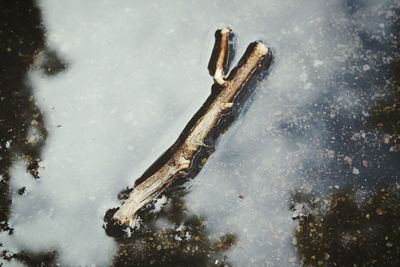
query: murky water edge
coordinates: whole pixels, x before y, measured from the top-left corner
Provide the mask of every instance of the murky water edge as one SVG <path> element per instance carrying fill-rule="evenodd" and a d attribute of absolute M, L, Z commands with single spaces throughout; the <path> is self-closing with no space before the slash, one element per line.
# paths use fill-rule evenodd
<path fill-rule="evenodd" d="M 1 3 L 1 37 L 0 132 L 0 246 L 3 266 L 91 266 L 320 266 L 398 266 L 400 257 L 399 220 L 400 131 L 399 120 L 399 20 L 400 4 L 396 1 L 337 1 L 333 3 L 277 1 L 243 2 L 238 1 L 193 3 L 175 1 L 171 3 L 83 3 L 56 4 L 51 1 Z M 220 139 L 215 152 L 197 177 L 182 187 L 175 187 L 142 214 L 137 229 L 128 237 L 115 239 L 106 235 L 102 226 L 105 210 L 118 205 L 117 193 L 129 186 L 171 144 L 209 93 L 211 82 L 206 69 L 214 30 L 228 23 L 237 34 L 237 54 L 256 38 L 266 39 L 274 54 L 274 67 L 270 75 L 258 84 L 254 95 L 237 121 Z"/>

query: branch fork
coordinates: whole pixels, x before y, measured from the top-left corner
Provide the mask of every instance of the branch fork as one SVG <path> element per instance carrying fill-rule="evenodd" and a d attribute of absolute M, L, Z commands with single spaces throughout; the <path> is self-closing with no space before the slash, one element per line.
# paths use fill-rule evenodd
<path fill-rule="evenodd" d="M 136 219 L 136 212 L 159 196 L 175 181 L 189 174 L 196 175 L 200 169 L 196 160 L 203 148 L 209 146 L 210 138 L 220 134 L 215 134 L 224 116 L 234 108 L 235 99 L 243 89 L 255 72 L 263 67 L 269 68 L 272 60 L 270 51 L 261 41 L 252 42 L 235 68 L 227 76 L 226 73 L 229 67 L 229 61 L 233 47 L 231 40 L 234 35 L 229 27 L 215 31 L 215 43 L 208 66 L 208 70 L 214 81 L 211 95 L 200 109 L 188 123 L 178 139 L 136 182 L 129 196 L 111 217 L 112 223 L 116 225 L 133 227 Z"/>

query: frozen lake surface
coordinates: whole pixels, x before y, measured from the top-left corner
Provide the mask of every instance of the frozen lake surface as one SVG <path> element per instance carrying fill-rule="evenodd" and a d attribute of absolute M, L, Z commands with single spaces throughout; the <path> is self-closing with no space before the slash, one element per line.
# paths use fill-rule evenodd
<path fill-rule="evenodd" d="M 384 127 L 388 122 L 375 118 L 374 111 L 377 102 L 392 98 L 393 88 L 398 85 L 399 75 L 394 68 L 399 60 L 399 1 L 316 0 L 286 1 L 279 0 L 231 1 L 61 1 L 41 0 L 29 7 L 21 5 L 26 22 L 10 20 L 5 29 L 15 27 L 16 37 L 36 42 L 11 43 L 2 50 L 17 67 L 3 72 L 11 78 L 1 88 L 1 180 L 2 186 L 0 246 L 4 266 L 35 266 L 43 262 L 49 265 L 72 266 L 340 266 L 399 265 L 400 237 L 398 222 L 400 159 L 395 135 Z M 208 96 L 213 82 L 206 69 L 213 45 L 214 30 L 230 25 L 236 36 L 234 66 L 250 42 L 261 39 L 273 50 L 274 62 L 269 75 L 258 83 L 242 114 L 219 140 L 215 151 L 199 174 L 182 189 L 170 192 L 158 201 L 150 214 L 137 223 L 139 227 L 129 238 L 117 239 L 107 236 L 103 228 L 103 217 L 107 209 L 120 206 L 117 194 L 128 187 L 175 141 L 186 124 Z M 13 8 L 5 9 L 4 14 L 11 18 Z M 31 31 L 19 31 L 23 27 L 32 27 Z M 26 92 L 12 95 L 12 90 Z"/>

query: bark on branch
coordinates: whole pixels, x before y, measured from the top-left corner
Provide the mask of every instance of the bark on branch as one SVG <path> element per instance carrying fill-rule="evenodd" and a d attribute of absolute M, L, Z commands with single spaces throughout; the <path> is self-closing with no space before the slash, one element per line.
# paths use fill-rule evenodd
<path fill-rule="evenodd" d="M 199 164 L 202 150 L 213 146 L 216 139 L 221 133 L 220 127 L 228 113 L 232 113 L 235 105 L 240 104 L 237 100 L 248 82 L 255 72 L 262 69 L 266 70 L 270 65 L 272 58 L 269 49 L 259 41 L 251 43 L 235 68 L 234 68 L 227 77 L 225 73 L 228 68 L 231 53 L 233 32 L 229 27 L 215 31 L 215 43 L 208 67 L 209 72 L 213 79 L 212 93 L 201 108 L 189 122 L 176 142 L 136 181 L 133 189 L 130 193 L 128 198 L 112 216 L 112 220 L 114 224 L 134 227 L 136 214 L 139 210 L 158 196 L 177 179 L 190 175 L 195 176 L 200 169 Z"/>

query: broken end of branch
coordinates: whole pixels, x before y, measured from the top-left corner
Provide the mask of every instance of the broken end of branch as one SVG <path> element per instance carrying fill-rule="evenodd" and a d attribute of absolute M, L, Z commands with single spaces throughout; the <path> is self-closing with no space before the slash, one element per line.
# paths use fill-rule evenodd
<path fill-rule="evenodd" d="M 253 43 L 255 43 L 255 51 L 261 55 L 264 56 L 268 55 L 270 52 L 269 48 L 262 42 L 261 41 L 257 41 Z"/>
<path fill-rule="evenodd" d="M 230 73 L 226 80 L 234 84 L 238 83 L 240 84 L 245 82 L 248 80 L 255 70 L 260 68 L 265 59 L 271 59 L 270 55 L 271 55 L 270 49 L 261 41 L 257 41 L 250 43 L 241 59 L 239 61 L 237 65 Z"/>
<path fill-rule="evenodd" d="M 121 208 L 114 208 L 107 210 L 107 211 L 104 217 L 104 222 L 103 227 L 108 235 L 117 238 L 121 238 L 127 236 L 130 231 L 129 228 L 133 228 L 136 220 L 136 216 L 132 217 L 133 223 L 129 222 L 123 223 L 119 220 L 115 219 L 114 216 L 119 210 Z"/>
<path fill-rule="evenodd" d="M 214 46 L 208 66 L 209 73 L 213 78 L 215 82 L 221 85 L 225 82 L 225 71 L 228 67 L 229 58 L 229 52 L 230 48 L 229 41 L 233 34 L 231 29 L 227 26 L 226 28 L 220 29 L 215 32 L 215 42 Z"/>
<path fill-rule="evenodd" d="M 132 228 L 135 226 L 136 218 L 136 214 L 137 210 L 142 206 L 134 205 L 128 200 L 133 200 L 131 199 L 133 198 L 129 199 L 117 210 L 114 213 L 111 217 L 110 223 L 117 225 L 123 225 L 128 226 Z"/>

